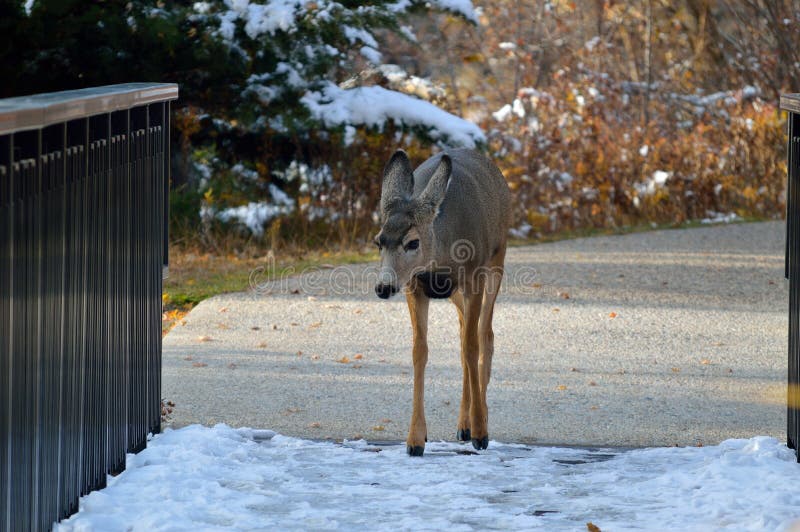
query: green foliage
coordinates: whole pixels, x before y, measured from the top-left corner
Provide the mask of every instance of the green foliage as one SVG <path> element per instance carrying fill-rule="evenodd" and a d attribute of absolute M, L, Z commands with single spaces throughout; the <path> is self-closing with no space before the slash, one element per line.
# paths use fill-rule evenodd
<path fill-rule="evenodd" d="M 362 235 L 370 223 L 376 191 L 375 179 L 382 163 L 372 158 L 368 175 L 362 162 L 351 165 L 333 161 L 331 157 L 356 157 L 366 148 L 384 154 L 383 143 L 376 142 L 386 130 L 361 131 L 352 144 L 353 130 L 345 144 L 343 127 L 328 128 L 311 117 L 301 98 L 311 91 L 344 81 L 364 67 L 388 34 L 405 40 L 399 24 L 406 12 L 390 1 L 355 2 L 267 0 L 211 0 L 204 2 L 156 0 L 35 0 L 26 14 L 23 0 L 1 3 L 0 26 L 13 44 L 0 44 L 0 97 L 137 81 L 177 82 L 180 86 L 180 100 L 173 105 L 173 196 L 171 200 L 173 234 L 184 241 L 196 235 L 195 243 L 205 246 L 220 242 L 243 226 L 216 216 L 226 209 L 258 202 L 270 209 L 278 201 L 284 236 L 323 242 L 335 235 Z M 323 182 L 307 183 L 286 178 L 292 165 L 311 175 L 327 175 Z M 261 236 L 261 227 L 251 226 L 244 239 Z M 418 0 L 405 6 L 416 12 L 427 10 Z M 336 212 L 337 224 L 325 217 Z"/>

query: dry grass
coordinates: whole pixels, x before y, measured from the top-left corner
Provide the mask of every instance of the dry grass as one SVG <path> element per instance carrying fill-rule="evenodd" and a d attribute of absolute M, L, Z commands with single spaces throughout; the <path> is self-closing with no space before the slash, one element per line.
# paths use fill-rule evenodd
<path fill-rule="evenodd" d="M 163 304 L 162 329 L 164 335 L 189 312 L 192 308 L 205 299 L 223 293 L 240 292 L 249 290 L 251 273 L 258 268 L 266 268 L 267 279 L 313 267 L 354 263 L 377 260 L 377 253 L 365 250 L 333 251 L 302 251 L 296 250 L 258 257 L 241 256 L 234 254 L 218 255 L 179 248 L 171 248 L 170 254 L 169 277 L 164 280 L 162 300 Z M 262 272 L 259 277 L 260 282 L 266 280 Z"/>

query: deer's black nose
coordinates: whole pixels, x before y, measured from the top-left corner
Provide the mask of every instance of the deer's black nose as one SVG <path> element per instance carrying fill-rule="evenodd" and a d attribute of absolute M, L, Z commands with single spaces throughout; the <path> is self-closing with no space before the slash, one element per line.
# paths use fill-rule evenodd
<path fill-rule="evenodd" d="M 375 287 L 375 291 L 378 297 L 382 299 L 387 299 L 391 296 L 397 292 L 397 290 L 394 286 L 387 284 L 377 284 Z"/>

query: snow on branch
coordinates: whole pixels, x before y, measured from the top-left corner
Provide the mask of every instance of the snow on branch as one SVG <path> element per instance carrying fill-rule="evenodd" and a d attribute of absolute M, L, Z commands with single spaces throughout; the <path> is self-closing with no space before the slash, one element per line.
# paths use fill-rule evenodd
<path fill-rule="evenodd" d="M 451 12 L 462 16 L 473 23 L 478 23 L 478 17 L 474 7 L 470 0 L 431 0 L 429 3 L 435 7 L 442 10 Z"/>
<path fill-rule="evenodd" d="M 476 124 L 456 116 L 426 101 L 395 91 L 376 86 L 343 89 L 330 82 L 323 90 L 308 92 L 300 100 L 309 110 L 313 118 L 319 120 L 329 127 L 345 125 L 374 127 L 382 128 L 386 122 L 391 121 L 395 124 L 425 130 L 427 136 L 441 145 L 450 146 L 472 147 L 486 142 L 486 138 L 482 130 Z"/>
<path fill-rule="evenodd" d="M 471 0 L 429 0 L 424 2 L 411 0 L 399 0 L 389 6 L 389 9 L 395 12 L 403 12 L 409 9 L 413 5 L 423 4 L 443 11 L 447 11 L 460 16 L 473 23 L 478 24 L 478 14 Z"/>

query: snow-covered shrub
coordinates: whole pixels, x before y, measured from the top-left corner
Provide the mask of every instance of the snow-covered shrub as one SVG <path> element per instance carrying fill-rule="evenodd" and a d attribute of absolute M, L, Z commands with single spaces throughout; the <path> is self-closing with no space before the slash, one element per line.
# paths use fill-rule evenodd
<path fill-rule="evenodd" d="M 439 146 L 477 146 L 487 141 L 480 127 L 437 106 L 443 90 L 425 79 L 409 75 L 398 66 L 381 64 L 382 41 L 387 34 L 413 40 L 413 31 L 401 23 L 410 10 L 442 9 L 473 22 L 476 18 L 470 1 L 341 3 L 332 1 L 300 2 L 289 0 L 218 0 L 195 3 L 188 18 L 210 40 L 217 42 L 227 50 L 227 60 L 238 73 L 226 86 L 233 98 L 220 104 L 209 95 L 208 106 L 191 108 L 193 118 L 176 122 L 176 128 L 187 140 L 186 145 L 206 145 L 215 154 L 214 165 L 199 166 L 188 153 L 190 174 L 183 177 L 205 195 L 201 207 L 208 221 L 243 230 L 243 234 L 261 238 L 267 226 L 279 219 L 285 235 L 295 239 L 364 239 L 371 225 L 379 191 L 381 170 L 391 150 L 402 144 L 410 149 L 430 143 Z"/>

